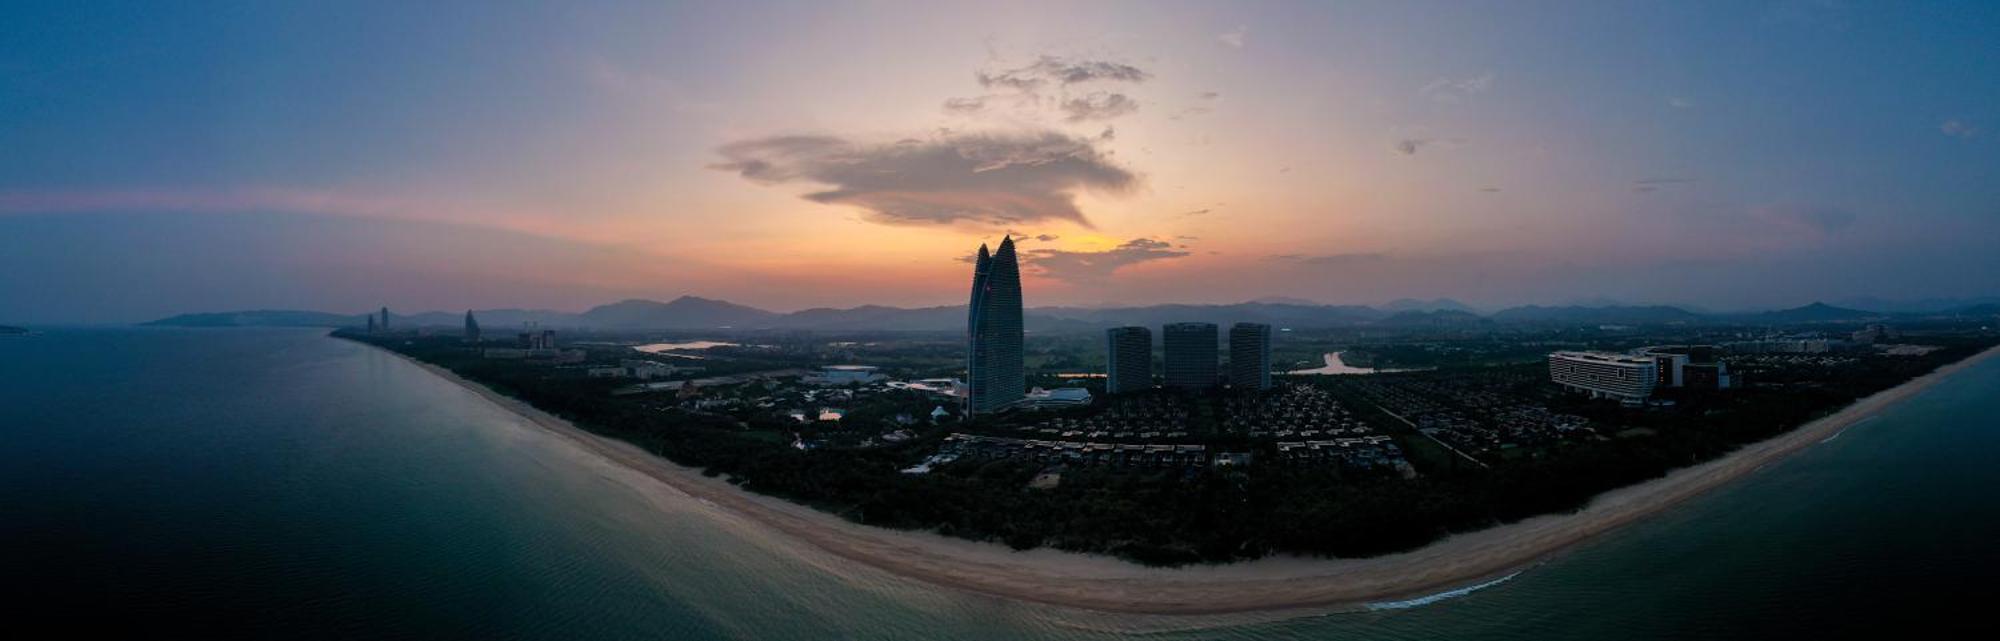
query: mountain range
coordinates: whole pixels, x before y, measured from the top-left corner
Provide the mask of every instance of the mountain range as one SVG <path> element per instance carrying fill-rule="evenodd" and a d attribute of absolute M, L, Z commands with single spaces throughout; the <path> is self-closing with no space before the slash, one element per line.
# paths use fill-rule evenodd
<path fill-rule="evenodd" d="M 1083 331 L 1121 325 L 1157 326 L 1172 322 L 1256 322 L 1299 329 L 1358 326 L 1468 328 L 1486 325 L 1649 325 L 1719 323 L 1748 324 L 1789 324 L 1858 321 L 1916 315 L 1912 312 L 1886 313 L 1815 303 L 1795 308 L 1748 313 L 1708 314 L 1664 305 L 1564 306 L 1518 306 L 1481 316 L 1446 298 L 1435 301 L 1401 301 L 1382 307 L 1265 302 L 1212 305 L 1177 304 L 1099 308 L 1045 307 L 1025 309 L 1024 322 L 1031 332 Z M 685 296 L 666 302 L 632 299 L 595 307 L 581 313 L 520 309 L 474 310 L 482 326 L 633 330 L 704 329 L 862 331 L 954 331 L 964 326 L 966 310 L 961 306 L 905 308 L 870 305 L 844 309 L 818 308 L 779 313 L 720 300 Z M 266 326 L 313 327 L 361 326 L 366 323 L 366 313 L 347 314 L 294 310 L 253 310 L 232 312 L 186 314 L 153 321 L 146 325 L 193 327 Z M 391 314 L 391 326 L 458 327 L 464 317 L 458 312 L 428 312 L 411 315 Z M 1935 313 L 1985 316 L 2000 310 L 1987 303 Z"/>

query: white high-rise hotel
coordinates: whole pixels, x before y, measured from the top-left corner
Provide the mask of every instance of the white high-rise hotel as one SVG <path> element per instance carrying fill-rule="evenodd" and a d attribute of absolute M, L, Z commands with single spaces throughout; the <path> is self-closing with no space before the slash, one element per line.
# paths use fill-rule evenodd
<path fill-rule="evenodd" d="M 1659 362 L 1653 358 L 1612 353 L 1565 351 L 1551 353 L 1548 358 L 1550 373 L 1553 382 L 1575 390 L 1587 392 L 1598 398 L 1609 397 L 1634 400 L 1646 399 L 1659 383 Z"/>

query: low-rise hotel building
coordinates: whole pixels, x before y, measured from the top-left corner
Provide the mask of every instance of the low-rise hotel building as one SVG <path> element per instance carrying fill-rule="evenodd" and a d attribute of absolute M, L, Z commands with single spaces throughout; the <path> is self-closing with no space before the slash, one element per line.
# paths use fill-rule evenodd
<path fill-rule="evenodd" d="M 1567 388 L 1590 393 L 1593 397 L 1642 400 L 1650 396 L 1660 379 L 1660 363 L 1656 358 L 1601 352 L 1562 351 L 1549 354 L 1548 361 L 1552 381 Z"/>

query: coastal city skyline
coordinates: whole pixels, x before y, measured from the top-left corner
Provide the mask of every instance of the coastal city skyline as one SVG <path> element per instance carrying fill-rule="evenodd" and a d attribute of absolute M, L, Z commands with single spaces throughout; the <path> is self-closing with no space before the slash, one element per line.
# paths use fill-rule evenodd
<path fill-rule="evenodd" d="M 1112 0 L 1093 2 L 936 0 L 230 1 L 23 0 L 0 23 L 0 364 L 0 540 L 22 627 L 82 638 L 1009 641 L 1398 639 L 1636 641 L 1901 638 L 1916 630 L 1977 638 L 2000 566 L 2000 465 L 2000 2 L 1959 0 Z"/>
<path fill-rule="evenodd" d="M 1969 298 L 2000 295 L 1983 277 L 2000 269 L 1985 239 L 1999 236 L 2000 90 L 1989 47 L 1995 7 L 1782 1 L 1739 5 L 1570 3 L 1535 8 L 1413 3 L 1260 6 L 1104 4 L 1020 11 L 973 4 L 848 7 L 505 7 L 446 3 L 423 15 L 342 7 L 239 7 L 198 21 L 164 5 L 111 13 L 67 4 L 21 7 L 0 38 L 7 114 L 0 136 L 15 153 L 0 160 L 0 289 L 31 293 L 0 303 L 0 318 L 39 322 L 133 322 L 202 309 L 527 308 L 574 310 L 621 299 L 698 295 L 782 311 L 873 304 L 913 307 L 957 304 L 967 248 L 1015 233 L 1025 279 L 1049 306 L 1229 303 L 1270 296 L 1344 305 L 1448 297 L 1482 309 L 1609 300 L 1731 310 L 1781 308 L 1822 300 Z"/>

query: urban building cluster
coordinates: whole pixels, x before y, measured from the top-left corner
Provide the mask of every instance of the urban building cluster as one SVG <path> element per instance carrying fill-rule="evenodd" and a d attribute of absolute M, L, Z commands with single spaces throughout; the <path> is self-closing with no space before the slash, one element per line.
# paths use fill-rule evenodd
<path fill-rule="evenodd" d="M 1849 333 L 1830 335 L 1824 332 L 1802 332 L 1761 337 L 1725 343 L 1719 346 L 1734 354 L 1824 354 L 1848 351 L 1884 345 L 1903 336 L 1900 331 L 1888 325 L 1876 323 L 1867 325 L 1860 329 Z"/>
<path fill-rule="evenodd" d="M 493 359 L 527 359 L 546 360 L 556 363 L 580 363 L 587 359 L 587 353 L 583 350 L 577 349 L 563 350 L 557 344 L 555 330 L 529 328 L 516 334 L 516 339 L 512 346 L 488 346 L 482 348 L 481 353 L 484 358 Z"/>
<path fill-rule="evenodd" d="M 1595 398 L 1612 398 L 1634 403 L 1642 403 L 1661 387 L 1712 389 L 1728 389 L 1736 385 L 1725 362 L 1718 357 L 1719 348 L 1707 345 L 1673 345 L 1642 348 L 1629 353 L 1577 351 L 1552 352 L 1547 359 L 1551 381 L 1568 389 L 1589 394 Z"/>
<path fill-rule="evenodd" d="M 1162 326 L 1164 357 L 1163 384 L 1168 388 L 1192 391 L 1212 389 L 1226 383 L 1235 390 L 1268 390 L 1271 386 L 1271 325 L 1256 323 L 1237 323 L 1231 326 L 1228 338 L 1228 369 L 1220 369 L 1219 328 L 1214 323 L 1182 322 Z M 1128 326 L 1106 330 L 1107 366 L 1106 393 L 1123 394 L 1152 389 L 1154 385 L 1152 332 L 1146 327 Z"/>
<path fill-rule="evenodd" d="M 1281 442 L 1275 443 L 1280 461 L 1296 466 L 1335 464 L 1362 470 L 1392 470 L 1406 478 L 1415 478 L 1416 472 L 1392 437 L 1382 435 L 1322 440 Z"/>
<path fill-rule="evenodd" d="M 1067 464 L 1154 468 L 1175 468 L 1204 467 L 1210 464 L 1210 452 L 1205 444 L 1142 444 L 1008 438 L 960 433 L 954 433 L 946 438 L 935 461 L 941 463 L 961 458 L 982 459 L 1007 459 L 1048 464 Z"/>
<path fill-rule="evenodd" d="M 1105 390 L 1111 397 L 1090 415 L 1050 417 L 1014 428 L 1064 440 L 1046 440 L 954 435 L 932 460 L 916 469 L 927 471 L 931 465 L 963 457 L 1020 459 L 1048 463 L 1098 463 L 1126 466 L 1204 466 L 1211 462 L 1201 445 L 1149 442 L 1190 437 L 1193 400 L 1183 395 L 1137 394 L 1157 387 L 1196 393 L 1219 388 L 1260 392 L 1272 389 L 1272 326 L 1241 321 L 1230 326 L 1226 344 L 1216 323 L 1178 322 L 1160 327 L 1163 366 L 1156 380 L 1153 330 L 1137 326 L 1113 327 L 1105 332 L 1106 359 Z M 1024 389 L 1022 298 L 1016 249 L 1010 236 L 993 251 L 982 245 L 976 254 L 967 328 L 969 341 L 965 398 L 969 415 L 990 414 L 1009 409 L 1059 409 L 1089 407 L 1094 400 L 1085 388 Z M 1202 422 L 1208 428 L 1260 438 L 1301 439 L 1281 442 L 1276 455 L 1285 462 L 1336 463 L 1364 468 L 1384 467 L 1412 471 L 1393 439 L 1376 433 L 1324 391 L 1307 385 L 1290 385 L 1283 393 L 1234 397 L 1224 402 L 1220 422 Z M 1216 454 L 1216 465 L 1249 464 L 1250 453 Z M 1146 443 L 1085 441 L 1069 439 L 1139 440 Z"/>
<path fill-rule="evenodd" d="M 839 386 L 887 381 L 888 377 L 880 373 L 878 367 L 865 365 L 826 365 L 816 372 L 803 376 L 801 382 L 814 385 Z"/>
<path fill-rule="evenodd" d="M 1341 437 L 1370 435 L 1374 430 L 1336 399 L 1327 390 L 1305 384 L 1286 384 L 1278 393 L 1256 396 L 1231 397 L 1222 403 L 1223 415 L 1220 423 L 1224 432 L 1249 436 L 1254 438 L 1271 437 L 1279 438 L 1333 436 Z"/>
<path fill-rule="evenodd" d="M 1017 252 L 1010 236 L 994 251 L 982 244 L 975 257 L 973 282 L 968 309 L 968 337 L 966 405 L 970 414 L 990 414 L 1013 408 L 1043 409 L 1088 405 L 1089 393 L 1070 388 L 1026 390 L 1024 358 L 1023 302 Z M 1163 384 L 1169 388 L 1192 391 L 1209 390 L 1225 384 L 1236 390 L 1266 390 L 1271 388 L 1271 325 L 1255 323 L 1235 323 L 1228 332 L 1228 370 L 1222 369 L 1218 326 L 1212 323 L 1184 322 L 1162 326 L 1164 354 Z M 1117 327 L 1106 330 L 1107 367 L 1106 392 L 1117 396 L 1155 387 L 1152 331 L 1144 327 Z"/>
<path fill-rule="evenodd" d="M 616 366 L 600 365 L 587 368 L 586 375 L 591 378 L 630 378 L 644 381 L 665 379 L 681 373 L 700 371 L 701 367 L 680 367 L 657 361 L 642 359 L 620 359 Z"/>
<path fill-rule="evenodd" d="M 1562 439 L 1596 435 L 1591 423 L 1582 417 L 1554 412 L 1532 390 L 1541 384 L 1524 374 L 1472 372 L 1446 376 L 1387 376 L 1355 377 L 1342 383 L 1344 387 L 1427 436 L 1467 455 L 1551 444 Z"/>
<path fill-rule="evenodd" d="M 1170 395 L 1110 396 L 1100 404 L 1097 411 L 1083 417 L 1053 417 L 1024 425 L 1016 429 L 1066 437 L 1133 439 L 1181 438 L 1188 435 L 1187 424 L 1193 410 L 1193 400 Z"/>

